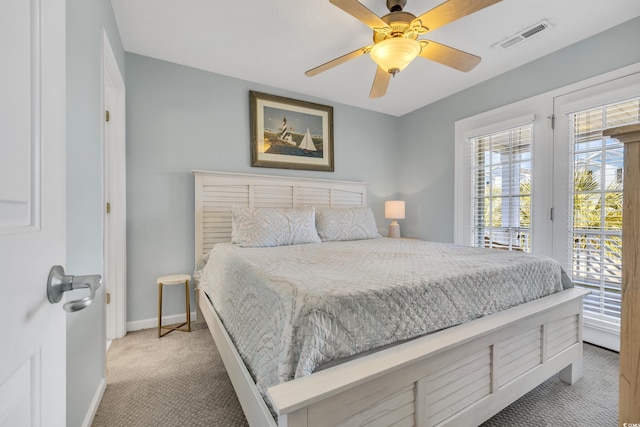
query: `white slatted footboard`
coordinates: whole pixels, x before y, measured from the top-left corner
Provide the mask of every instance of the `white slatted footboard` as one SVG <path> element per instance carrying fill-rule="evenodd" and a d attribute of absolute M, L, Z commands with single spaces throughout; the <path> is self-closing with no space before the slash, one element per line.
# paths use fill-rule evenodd
<path fill-rule="evenodd" d="M 563 370 L 572 374 L 560 376 L 565 381 L 576 381 L 580 376 L 582 352 L 581 322 L 583 290 L 571 289 L 466 324 L 451 328 L 309 376 L 272 387 L 267 391 L 280 415 L 278 424 L 291 427 L 356 426 L 477 426 L 553 375 Z"/>

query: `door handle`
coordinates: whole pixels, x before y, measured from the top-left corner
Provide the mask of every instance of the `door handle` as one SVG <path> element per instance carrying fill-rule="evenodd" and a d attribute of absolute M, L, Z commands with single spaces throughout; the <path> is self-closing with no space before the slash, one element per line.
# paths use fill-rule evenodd
<path fill-rule="evenodd" d="M 62 298 L 63 293 L 72 290 L 88 288 L 90 291 L 90 295 L 81 299 L 68 302 L 63 305 L 63 309 L 68 312 L 75 312 L 83 309 L 89 306 L 93 301 L 96 291 L 100 287 L 101 281 L 101 275 L 91 275 L 81 276 L 65 275 L 63 266 L 55 265 L 50 271 L 47 284 L 47 294 L 49 302 L 53 304 L 58 303 Z"/>

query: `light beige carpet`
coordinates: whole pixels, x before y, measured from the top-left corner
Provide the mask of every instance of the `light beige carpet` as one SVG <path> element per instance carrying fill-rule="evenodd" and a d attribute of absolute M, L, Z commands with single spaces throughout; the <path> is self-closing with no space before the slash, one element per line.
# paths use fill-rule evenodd
<path fill-rule="evenodd" d="M 217 427 L 247 426 L 246 420 L 208 329 L 201 327 L 189 333 L 174 331 L 161 338 L 157 339 L 157 329 L 153 329 L 131 332 L 121 339 L 114 340 L 107 354 L 107 387 L 93 422 L 92 427 L 135 427 L 142 426 L 165 427 L 177 426 L 184 427 L 206 426 Z"/>
<path fill-rule="evenodd" d="M 197 426 L 230 427 L 247 425 L 239 403 L 208 330 L 202 328 L 189 333 L 173 332 L 158 340 L 156 329 L 132 332 L 123 338 L 113 342 L 107 356 L 107 388 L 92 427 L 129 427 L 148 426 L 159 427 L 184 426 L 193 427 Z M 561 382 L 556 375 L 485 423 L 483 427 L 504 426 L 514 427 L 521 426 L 604 427 L 617 426 L 618 354 L 601 348 L 585 344 L 584 377 L 571 387 Z"/>

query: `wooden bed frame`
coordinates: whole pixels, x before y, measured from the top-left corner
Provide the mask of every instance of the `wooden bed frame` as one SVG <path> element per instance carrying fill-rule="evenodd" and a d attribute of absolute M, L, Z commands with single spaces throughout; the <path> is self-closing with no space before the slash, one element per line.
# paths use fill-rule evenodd
<path fill-rule="evenodd" d="M 336 425 L 401 426 L 479 425 L 559 371 L 562 382 L 572 384 L 582 376 L 582 299 L 588 291 L 570 289 L 471 322 L 413 340 L 268 389 L 268 393 L 279 419 L 275 421 L 207 296 L 201 289 L 197 291 L 198 320 L 205 319 L 215 341 L 250 426 L 324 427 Z M 267 207 L 321 206 L 366 206 L 366 183 L 199 171 L 195 171 L 195 249 L 196 261 L 216 243 L 231 241 L 231 208 L 238 206 Z"/>

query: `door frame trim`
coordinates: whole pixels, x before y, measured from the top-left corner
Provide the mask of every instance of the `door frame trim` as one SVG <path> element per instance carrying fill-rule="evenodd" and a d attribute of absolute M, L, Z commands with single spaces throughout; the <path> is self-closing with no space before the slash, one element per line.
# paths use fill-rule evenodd
<path fill-rule="evenodd" d="M 126 334 L 126 157 L 125 98 L 125 84 L 119 67 L 111 46 L 107 32 L 103 28 L 102 77 L 102 99 L 103 111 L 106 111 L 108 101 L 110 105 L 109 129 L 107 129 L 106 120 L 102 118 L 103 170 L 103 236 L 103 250 L 105 281 L 104 293 L 108 288 L 111 295 L 111 302 L 105 309 L 107 339 L 120 338 Z M 107 218 L 106 207 L 108 201 L 112 206 Z M 110 94 L 107 100 L 107 90 Z"/>

